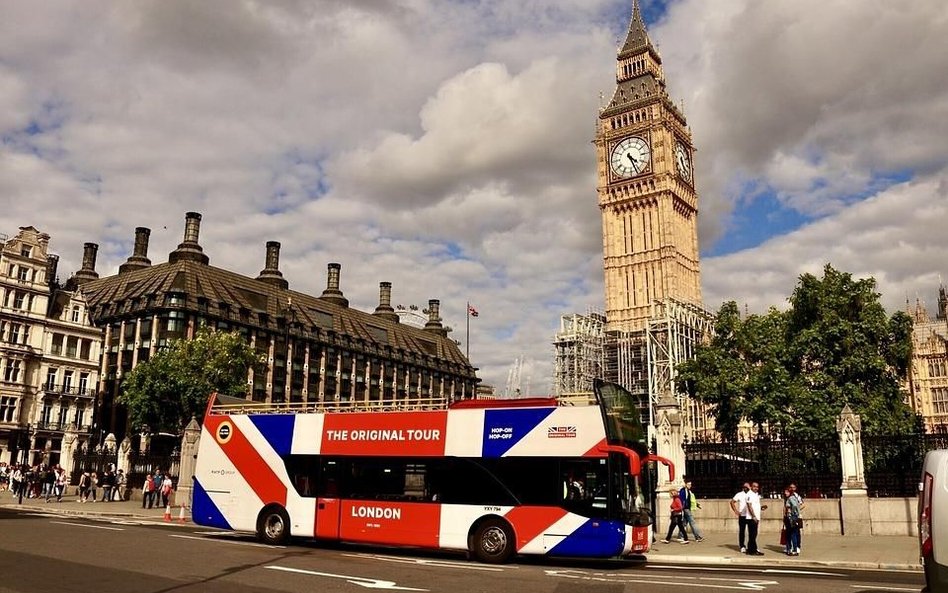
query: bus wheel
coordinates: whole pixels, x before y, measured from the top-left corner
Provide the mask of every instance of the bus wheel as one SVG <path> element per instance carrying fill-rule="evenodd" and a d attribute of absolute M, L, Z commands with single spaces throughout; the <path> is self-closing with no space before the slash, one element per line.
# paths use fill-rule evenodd
<path fill-rule="evenodd" d="M 290 538 L 289 519 L 287 513 L 282 507 L 276 506 L 270 506 L 263 510 L 258 520 L 257 529 L 257 537 L 261 542 L 272 545 L 281 545 L 286 543 Z"/>
<path fill-rule="evenodd" d="M 501 564 L 509 561 L 515 551 L 514 535 L 508 523 L 500 519 L 487 519 L 476 529 L 473 540 L 472 551 L 476 559 L 485 563 Z"/>

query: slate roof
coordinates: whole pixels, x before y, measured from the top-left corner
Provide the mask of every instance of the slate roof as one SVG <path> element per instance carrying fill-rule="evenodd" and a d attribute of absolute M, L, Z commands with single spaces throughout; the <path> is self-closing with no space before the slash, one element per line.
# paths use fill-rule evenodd
<path fill-rule="evenodd" d="M 394 321 L 390 318 L 354 309 L 326 299 L 287 289 L 280 286 L 196 261 L 186 259 L 161 264 L 85 282 L 81 286 L 94 318 L 101 323 L 119 319 L 141 317 L 146 310 L 175 308 L 165 304 L 169 293 L 186 295 L 183 309 L 247 326 L 283 332 L 283 320 L 292 319 L 300 334 L 332 331 L 337 336 L 348 336 L 363 340 L 368 344 L 436 358 L 443 362 L 460 366 L 459 373 L 474 375 L 474 369 L 455 342 L 442 331 L 418 328 Z"/>

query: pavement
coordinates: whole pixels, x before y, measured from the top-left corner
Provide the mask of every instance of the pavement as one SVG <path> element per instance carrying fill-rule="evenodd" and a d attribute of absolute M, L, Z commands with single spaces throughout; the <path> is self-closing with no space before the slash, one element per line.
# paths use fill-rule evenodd
<path fill-rule="evenodd" d="M 657 563 L 743 565 L 797 567 L 831 567 L 865 569 L 921 571 L 918 538 L 910 536 L 870 536 L 810 534 L 803 530 L 801 555 L 789 557 L 785 555 L 775 533 L 762 533 L 757 541 L 764 556 L 748 556 L 739 552 L 736 533 L 705 533 L 702 542 L 692 541 L 688 544 L 655 542 L 647 555 L 648 561 Z M 36 512 L 107 519 L 111 517 L 146 521 L 165 522 L 165 508 L 142 509 L 140 501 L 80 503 L 75 495 L 65 496 L 59 504 L 53 499 L 48 504 L 42 499 L 24 499 L 22 505 L 8 491 L 0 493 L 0 508 L 21 508 Z M 171 523 L 189 525 L 191 520 L 187 509 L 181 522 L 181 507 L 175 506 L 169 510 Z"/>

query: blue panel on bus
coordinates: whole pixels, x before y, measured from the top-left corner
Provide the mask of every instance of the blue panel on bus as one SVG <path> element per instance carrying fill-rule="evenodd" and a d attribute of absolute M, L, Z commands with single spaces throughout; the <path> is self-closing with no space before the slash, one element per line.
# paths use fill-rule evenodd
<path fill-rule="evenodd" d="M 487 410 L 485 414 L 482 456 L 487 457 L 501 457 L 506 453 L 541 422 L 556 409 L 551 407 L 549 408 L 528 408 Z"/>
<path fill-rule="evenodd" d="M 295 415 L 289 414 L 275 414 L 273 415 L 251 415 L 249 418 L 273 448 L 278 455 L 283 456 L 288 455 L 291 450 L 294 426 Z"/>
<path fill-rule="evenodd" d="M 632 529 L 618 521 L 598 520 L 590 519 L 561 542 L 551 549 L 548 555 L 555 556 L 586 557 L 593 557 L 606 558 L 620 555 L 623 549 L 625 540 L 624 529 Z"/>
<path fill-rule="evenodd" d="M 196 477 L 193 482 L 192 520 L 197 524 L 205 526 L 216 527 L 231 530 L 232 528 L 219 509 L 210 497 Z"/>

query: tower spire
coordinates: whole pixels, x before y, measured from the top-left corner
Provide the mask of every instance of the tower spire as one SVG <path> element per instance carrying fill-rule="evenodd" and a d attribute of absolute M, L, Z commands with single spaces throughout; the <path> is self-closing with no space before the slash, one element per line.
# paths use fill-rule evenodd
<path fill-rule="evenodd" d="M 620 59 L 630 55 L 640 53 L 647 50 L 652 53 L 657 57 L 657 52 L 654 48 L 651 42 L 647 32 L 640 7 L 639 0 L 633 0 L 633 12 L 625 42 L 619 52 Z"/>

